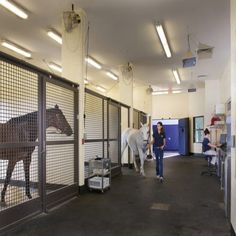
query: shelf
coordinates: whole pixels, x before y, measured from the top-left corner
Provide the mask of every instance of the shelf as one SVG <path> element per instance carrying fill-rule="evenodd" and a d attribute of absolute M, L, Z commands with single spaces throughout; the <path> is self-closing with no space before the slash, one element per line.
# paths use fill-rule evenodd
<path fill-rule="evenodd" d="M 106 158 L 102 158 L 100 159 L 93 159 L 89 160 L 89 173 L 91 173 L 88 180 L 88 186 L 90 190 L 95 189 L 95 190 L 99 190 L 103 192 L 106 189 L 110 188 L 111 182 L 111 160 Z"/>

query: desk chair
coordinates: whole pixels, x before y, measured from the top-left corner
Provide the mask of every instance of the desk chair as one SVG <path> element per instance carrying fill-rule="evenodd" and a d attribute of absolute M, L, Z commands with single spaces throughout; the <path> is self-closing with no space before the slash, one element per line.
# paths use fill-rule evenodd
<path fill-rule="evenodd" d="M 212 165 L 211 162 L 213 155 L 210 155 L 204 154 L 204 151 L 203 154 L 205 158 L 206 161 L 207 159 L 207 170 L 202 171 L 201 174 L 201 175 L 216 176 L 217 176 L 217 169 L 216 165 Z"/>

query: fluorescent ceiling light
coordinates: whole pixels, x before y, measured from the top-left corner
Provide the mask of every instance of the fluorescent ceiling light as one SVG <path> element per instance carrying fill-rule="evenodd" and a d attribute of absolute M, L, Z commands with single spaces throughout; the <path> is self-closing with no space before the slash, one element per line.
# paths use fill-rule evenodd
<path fill-rule="evenodd" d="M 180 85 L 180 78 L 177 70 L 175 69 L 172 71 L 178 85 L 179 83 Z"/>
<path fill-rule="evenodd" d="M 50 37 L 60 44 L 62 44 L 62 38 L 60 34 L 55 31 L 50 29 L 50 31 L 49 29 L 47 33 L 49 37 Z"/>
<path fill-rule="evenodd" d="M 118 76 L 117 76 L 114 74 L 110 72 L 106 72 L 107 76 L 108 76 L 112 79 L 114 80 L 118 80 Z"/>
<path fill-rule="evenodd" d="M 96 89 L 102 92 L 106 92 L 106 91 L 103 87 L 99 86 L 96 86 Z"/>
<path fill-rule="evenodd" d="M 167 91 L 156 91 L 152 92 L 152 95 L 164 95 L 170 93 Z"/>
<path fill-rule="evenodd" d="M 101 64 L 96 61 L 92 58 L 91 57 L 87 57 L 86 60 L 89 64 L 98 69 L 101 69 L 102 68 Z"/>
<path fill-rule="evenodd" d="M 163 28 L 161 24 L 157 25 L 156 24 L 156 29 L 160 40 L 164 49 L 165 53 L 168 59 L 169 58 L 172 56 L 171 53 L 169 45 L 165 34 Z"/>
<path fill-rule="evenodd" d="M 174 94 L 178 94 L 183 92 L 180 90 L 176 90 L 171 92 Z"/>
<path fill-rule="evenodd" d="M 86 79 L 84 79 L 84 83 L 85 85 L 90 83 L 89 82 L 87 79 Z"/>
<path fill-rule="evenodd" d="M 31 52 L 30 52 L 27 50 L 11 42 L 4 40 L 1 42 L 2 46 L 3 46 L 13 51 L 26 57 L 29 58 L 31 57 Z"/>
<path fill-rule="evenodd" d="M 1 5 L 6 8 L 13 13 L 21 18 L 26 19 L 28 18 L 28 16 L 25 11 L 21 8 L 17 6 L 13 3 L 7 0 L 0 0 L 0 5 Z"/>
<path fill-rule="evenodd" d="M 50 68 L 58 72 L 62 73 L 62 67 L 52 62 L 50 62 L 49 65 Z"/>

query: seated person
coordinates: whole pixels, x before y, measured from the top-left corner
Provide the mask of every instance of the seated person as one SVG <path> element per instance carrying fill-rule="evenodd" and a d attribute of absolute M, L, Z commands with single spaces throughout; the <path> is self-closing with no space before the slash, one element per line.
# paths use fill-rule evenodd
<path fill-rule="evenodd" d="M 205 134 L 204 139 L 202 143 L 203 151 L 203 153 L 206 155 L 208 155 L 212 157 L 211 164 L 213 165 L 217 164 L 218 160 L 217 155 L 217 153 L 215 149 L 217 148 L 217 146 L 213 144 L 211 144 L 210 139 L 210 131 L 206 128 L 204 131 L 204 136 Z"/>

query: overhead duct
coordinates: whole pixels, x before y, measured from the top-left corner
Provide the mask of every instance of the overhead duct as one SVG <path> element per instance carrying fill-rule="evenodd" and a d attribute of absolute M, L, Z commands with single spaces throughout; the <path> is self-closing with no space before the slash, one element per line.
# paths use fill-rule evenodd
<path fill-rule="evenodd" d="M 190 88 L 189 90 L 188 88 L 188 93 L 196 92 L 198 90 L 195 88 Z"/>
<path fill-rule="evenodd" d="M 214 47 L 210 46 L 205 44 L 199 43 L 198 48 L 196 51 L 198 58 L 199 59 L 207 59 L 212 58 L 213 52 Z"/>

